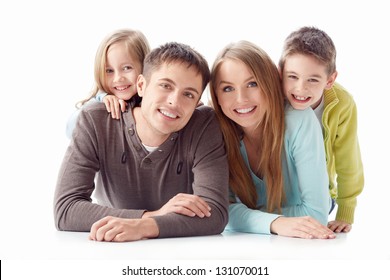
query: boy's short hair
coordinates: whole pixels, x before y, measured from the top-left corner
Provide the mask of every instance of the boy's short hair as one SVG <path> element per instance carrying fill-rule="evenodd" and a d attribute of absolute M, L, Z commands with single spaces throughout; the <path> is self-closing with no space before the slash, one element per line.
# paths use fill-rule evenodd
<path fill-rule="evenodd" d="M 195 67 L 202 77 L 202 92 L 206 87 L 210 78 L 210 70 L 207 62 L 205 58 L 199 53 L 189 46 L 181 43 L 173 42 L 169 42 L 154 49 L 147 55 L 144 61 L 144 65 L 143 74 L 146 79 L 149 80 L 152 72 L 158 70 L 163 64 L 168 63 L 176 62 L 187 63 L 188 67 Z"/>
<path fill-rule="evenodd" d="M 334 44 L 331 38 L 323 31 L 315 27 L 310 27 L 306 26 L 299 29 L 291 33 L 285 40 L 281 57 L 279 61 L 279 66 L 282 71 L 287 57 L 293 54 L 299 54 L 314 56 L 317 60 L 326 65 L 328 74 L 329 75 L 333 74 L 336 70 L 336 49 Z"/>

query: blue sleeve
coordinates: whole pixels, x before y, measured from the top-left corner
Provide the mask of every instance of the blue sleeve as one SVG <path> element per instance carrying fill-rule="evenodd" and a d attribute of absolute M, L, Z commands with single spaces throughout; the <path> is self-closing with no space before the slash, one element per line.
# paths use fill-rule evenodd
<path fill-rule="evenodd" d="M 330 203 L 329 186 L 326 165 L 326 160 L 322 134 L 320 125 L 313 111 L 310 108 L 304 111 L 292 110 L 286 111 L 286 131 L 285 140 L 286 168 L 284 168 L 285 187 L 287 187 L 286 196 L 287 200 L 292 199 L 295 203 L 288 203 L 282 210 L 283 215 L 296 217 L 309 215 L 325 225 L 327 224 Z"/>
<path fill-rule="evenodd" d="M 74 111 L 69 118 L 67 123 L 66 126 L 66 135 L 68 139 L 71 139 L 72 137 L 73 131 L 76 125 L 77 120 L 81 109 L 78 109 Z"/>
<path fill-rule="evenodd" d="M 66 125 L 66 134 L 67 138 L 71 139 L 72 137 L 73 131 L 76 125 L 81 108 L 82 108 L 88 104 L 95 103 L 93 102 L 98 102 L 98 97 L 96 97 L 100 94 L 105 94 L 102 98 L 107 94 L 103 92 L 99 92 L 96 96 L 95 98 L 92 98 L 85 103 L 82 107 L 74 111 L 69 118 L 68 121 Z"/>
<path fill-rule="evenodd" d="M 259 210 L 250 209 L 244 204 L 240 202 L 229 204 L 229 220 L 227 225 L 225 229 L 229 231 L 233 231 L 251 233 L 266 234 L 270 234 L 270 226 L 273 221 L 281 215 L 263 212 Z"/>
<path fill-rule="evenodd" d="M 104 97 L 108 94 L 107 93 L 103 91 L 101 91 L 99 90 L 96 95 L 95 98 L 98 102 L 103 102 Z"/>

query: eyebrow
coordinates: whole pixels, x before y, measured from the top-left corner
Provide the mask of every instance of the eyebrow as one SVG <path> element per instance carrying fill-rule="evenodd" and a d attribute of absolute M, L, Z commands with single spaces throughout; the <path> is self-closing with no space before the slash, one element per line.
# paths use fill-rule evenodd
<path fill-rule="evenodd" d="M 171 83 L 176 86 L 176 83 L 172 80 L 168 78 L 162 78 L 158 80 L 161 81 L 165 81 L 169 83 Z M 185 90 L 192 91 L 196 93 L 197 95 L 201 95 L 200 94 L 197 89 L 196 89 L 192 87 L 186 87 Z"/>
<path fill-rule="evenodd" d="M 137 66 L 136 65 L 136 64 L 137 63 L 133 62 L 128 61 L 128 62 L 121 63 L 120 62 L 119 67 L 127 66 L 129 65 L 133 67 Z M 106 64 L 106 68 L 115 68 L 111 66 L 112 65 L 107 62 Z"/>
<path fill-rule="evenodd" d="M 318 78 L 322 78 L 324 77 L 318 74 L 312 74 L 308 76 L 311 77 Z M 298 74 L 294 71 L 285 71 L 287 75 L 288 74 L 292 74 L 296 75 Z"/>
<path fill-rule="evenodd" d="M 246 83 L 252 80 L 253 80 L 257 81 L 256 80 L 254 76 L 251 76 L 245 80 L 244 79 L 244 83 Z M 218 84 L 218 85 L 225 84 L 232 84 L 232 83 L 227 81 L 221 80 Z"/>

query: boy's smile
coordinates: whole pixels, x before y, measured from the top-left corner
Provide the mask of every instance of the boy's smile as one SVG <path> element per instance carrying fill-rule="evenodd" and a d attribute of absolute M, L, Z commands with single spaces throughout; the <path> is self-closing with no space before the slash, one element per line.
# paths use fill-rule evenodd
<path fill-rule="evenodd" d="M 326 66 L 320 62 L 315 58 L 311 56 L 299 54 L 294 54 L 287 57 L 282 74 L 284 92 L 291 105 L 296 109 L 303 110 L 310 106 L 314 109 L 320 104 L 324 90 L 329 88 L 333 85 L 335 73 L 328 77 L 326 70 Z"/>

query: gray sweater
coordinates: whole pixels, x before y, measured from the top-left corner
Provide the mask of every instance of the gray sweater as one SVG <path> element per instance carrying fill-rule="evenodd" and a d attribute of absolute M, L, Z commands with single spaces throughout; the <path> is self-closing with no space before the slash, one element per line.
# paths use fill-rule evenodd
<path fill-rule="evenodd" d="M 172 134 L 158 149 L 150 153 L 144 149 L 136 132 L 131 108 L 121 116 L 120 120 L 112 119 L 107 112 L 103 103 L 94 103 L 83 108 L 78 119 L 72 139 L 64 157 L 59 173 L 54 199 L 54 215 L 57 229 L 71 231 L 89 231 L 93 223 L 107 215 L 125 218 L 141 218 L 144 212 L 157 210 L 178 193 L 196 194 L 204 199 L 212 209 L 210 217 L 201 218 L 184 216 L 175 213 L 154 217 L 159 227 L 159 237 L 173 237 L 217 234 L 222 232 L 228 220 L 228 164 L 221 132 L 213 110 L 205 106 L 198 107 L 187 125 L 180 131 Z M 92 193 L 98 201 L 92 203 Z"/>

